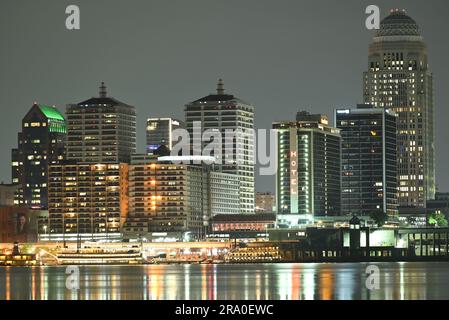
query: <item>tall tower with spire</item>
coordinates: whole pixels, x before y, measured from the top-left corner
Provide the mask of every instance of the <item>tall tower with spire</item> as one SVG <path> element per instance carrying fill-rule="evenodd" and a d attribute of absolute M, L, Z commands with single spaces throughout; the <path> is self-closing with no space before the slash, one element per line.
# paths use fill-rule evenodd
<path fill-rule="evenodd" d="M 364 101 L 377 107 L 391 109 L 398 114 L 397 149 L 398 171 L 398 198 L 399 206 L 406 207 L 426 207 L 426 200 L 434 198 L 435 192 L 435 169 L 433 91 L 433 77 L 428 65 L 427 50 L 418 24 L 406 14 L 405 10 L 393 9 L 388 16 L 381 21 L 380 28 L 376 33 L 369 48 L 368 71 L 364 72 Z"/>
<path fill-rule="evenodd" d="M 134 107 L 108 96 L 105 83 L 103 81 L 99 88 L 99 95 L 75 104 L 68 105 L 66 110 L 67 120 L 66 162 L 50 166 L 48 184 L 49 211 L 48 220 L 48 234 L 43 234 L 40 238 L 50 240 L 63 238 L 64 241 L 89 240 L 120 239 L 120 229 L 127 213 L 128 203 L 128 193 L 127 189 L 128 167 L 131 155 L 136 152 L 136 115 Z"/>
<path fill-rule="evenodd" d="M 131 154 L 136 152 L 136 115 L 134 107 L 107 96 L 107 89 L 105 83 L 101 82 L 99 89 L 99 96 L 91 98 L 76 104 L 67 105 L 68 134 L 67 145 L 67 159 L 85 163 L 110 163 L 129 162 Z"/>
<path fill-rule="evenodd" d="M 232 142 L 226 141 L 225 137 L 227 131 L 244 132 L 248 129 L 254 129 L 254 107 L 250 104 L 230 94 L 225 94 L 224 84 L 223 80 L 219 78 L 215 94 L 210 94 L 185 105 L 185 113 L 186 127 L 189 132 L 193 144 L 196 138 L 193 131 L 194 125 L 201 125 L 202 132 L 209 130 L 220 131 L 222 138 L 222 151 L 220 155 L 213 155 L 218 159 L 215 168 L 222 172 L 237 175 L 239 180 L 239 209 L 236 213 L 254 213 L 255 203 L 254 170 L 255 170 L 253 149 L 254 145 L 253 135 L 243 134 L 241 138 L 234 138 Z M 201 141 L 202 150 L 210 141 Z M 227 146 L 232 146 L 232 154 L 226 151 Z"/>

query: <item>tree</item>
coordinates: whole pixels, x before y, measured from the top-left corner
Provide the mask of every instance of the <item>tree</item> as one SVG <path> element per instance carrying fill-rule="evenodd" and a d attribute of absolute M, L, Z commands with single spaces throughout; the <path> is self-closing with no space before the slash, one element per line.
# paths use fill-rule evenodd
<path fill-rule="evenodd" d="M 428 224 L 434 226 L 442 227 L 446 227 L 448 226 L 448 222 L 445 216 L 440 212 L 434 212 L 429 216 L 428 220 Z"/>
<path fill-rule="evenodd" d="M 370 213 L 370 218 L 374 220 L 378 227 L 380 227 L 384 225 L 388 218 L 388 217 L 387 213 L 381 210 L 377 210 Z"/>

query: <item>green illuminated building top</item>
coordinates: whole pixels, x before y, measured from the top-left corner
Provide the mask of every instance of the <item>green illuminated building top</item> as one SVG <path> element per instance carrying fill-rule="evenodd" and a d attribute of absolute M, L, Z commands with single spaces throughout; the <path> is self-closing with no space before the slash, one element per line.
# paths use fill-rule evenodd
<path fill-rule="evenodd" d="M 54 132 L 67 133 L 67 130 L 64 116 L 60 113 L 58 109 L 54 107 L 43 105 L 38 105 L 39 108 L 42 112 L 48 119 L 49 126 L 50 132 Z"/>
<path fill-rule="evenodd" d="M 63 115 L 54 107 L 43 105 L 38 105 L 40 109 L 44 114 L 47 118 L 57 120 L 65 121 L 65 119 Z"/>

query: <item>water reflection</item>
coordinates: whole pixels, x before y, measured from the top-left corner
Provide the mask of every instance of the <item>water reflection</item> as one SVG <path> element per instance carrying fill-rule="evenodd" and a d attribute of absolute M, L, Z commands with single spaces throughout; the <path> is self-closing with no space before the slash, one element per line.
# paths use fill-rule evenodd
<path fill-rule="evenodd" d="M 285 264 L 211 265 L 159 265 L 137 266 L 98 266 L 80 267 L 80 290 L 67 290 L 65 286 L 66 280 L 65 267 L 42 267 L 20 268 L 6 267 L 0 269 L 0 299 L 12 300 L 17 299 L 98 300 L 143 299 L 147 300 L 180 299 L 196 300 L 251 299 L 263 300 L 268 299 L 297 300 L 328 299 L 449 299 L 449 276 L 447 272 L 449 263 L 380 263 L 376 265 L 380 268 L 380 290 L 368 290 L 365 286 L 367 264 Z"/>

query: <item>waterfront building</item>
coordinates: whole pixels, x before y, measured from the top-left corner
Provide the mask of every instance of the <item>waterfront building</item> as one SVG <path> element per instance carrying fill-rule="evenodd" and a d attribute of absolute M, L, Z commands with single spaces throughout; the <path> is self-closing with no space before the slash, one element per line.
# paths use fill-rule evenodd
<path fill-rule="evenodd" d="M 415 227 L 385 228 L 372 228 L 362 226 L 357 218 L 353 217 L 349 222 L 349 227 L 332 228 L 328 227 L 314 227 L 287 229 L 269 229 L 269 242 L 279 244 L 282 261 L 301 262 L 340 262 L 351 261 L 355 262 L 378 261 L 446 261 L 449 256 L 449 228 L 430 228 Z"/>
<path fill-rule="evenodd" d="M 22 120 L 22 127 L 21 131 L 18 135 L 18 147 L 12 150 L 12 182 L 19 185 L 17 204 L 26 206 L 35 209 L 46 209 L 48 206 L 48 169 L 50 165 L 55 164 L 63 160 L 64 154 L 64 143 L 67 131 L 64 117 L 55 107 L 43 105 L 35 103 Z"/>
<path fill-rule="evenodd" d="M 68 161 L 62 164 L 51 166 L 49 178 L 49 211 L 47 227 L 45 232 L 40 234 L 40 240 L 61 241 L 104 240 L 116 240 L 121 238 L 120 232 L 128 211 L 128 164 L 123 163 L 117 164 L 113 163 L 107 164 L 82 164 Z"/>
<path fill-rule="evenodd" d="M 433 101 L 433 77 L 429 68 L 427 50 L 418 24 L 402 10 L 395 9 L 382 21 L 369 48 L 368 71 L 364 72 L 364 102 L 380 108 L 391 109 L 398 114 L 397 129 L 398 184 L 399 188 L 398 200 L 399 206 L 412 207 L 425 207 L 427 200 L 434 198 L 435 190 L 434 110 Z"/>
<path fill-rule="evenodd" d="M 449 216 L 449 192 L 436 192 L 435 195 L 435 199 L 428 200 L 427 203 L 427 208 L 430 210 L 438 210 L 445 215 L 447 219 Z"/>
<path fill-rule="evenodd" d="M 76 104 L 67 105 L 67 127 L 68 131 L 67 142 L 67 159 L 81 163 L 129 163 L 131 154 L 136 152 L 136 115 L 134 107 L 107 96 L 107 91 L 103 82 L 100 88 L 99 97 L 94 97 Z"/>
<path fill-rule="evenodd" d="M 400 226 L 407 227 L 415 227 L 422 228 L 428 226 L 428 211 L 426 208 L 418 207 L 400 207 L 398 211 L 398 219 Z"/>
<path fill-rule="evenodd" d="M 377 211 L 381 211 L 388 214 L 390 218 L 397 215 L 397 174 L 396 141 L 397 115 L 390 109 L 374 108 L 370 105 L 358 105 L 357 108 L 339 109 L 335 110 L 335 123 L 340 132 L 342 139 L 341 163 L 342 167 L 341 178 L 342 188 L 341 197 L 342 201 L 341 210 L 343 215 L 369 215 Z"/>
<path fill-rule="evenodd" d="M 164 144 L 168 149 L 172 151 L 173 143 L 177 141 L 173 141 L 173 131 L 180 128 L 184 128 L 184 124 L 180 121 L 176 119 L 170 118 L 148 118 L 147 121 L 146 134 L 146 138 L 147 154 L 153 154 L 155 150 L 156 150 Z"/>
<path fill-rule="evenodd" d="M 275 196 L 273 193 L 267 192 L 256 192 L 256 197 L 255 195 L 256 202 L 255 211 L 258 213 L 264 212 L 268 213 L 273 212 L 276 210 L 275 200 Z"/>
<path fill-rule="evenodd" d="M 299 112 L 296 121 L 282 121 L 273 123 L 273 128 L 277 133 L 278 148 L 277 153 L 276 195 L 277 213 L 285 218 L 287 224 L 299 224 L 312 221 L 314 216 L 339 215 L 341 210 L 340 201 L 340 157 L 341 137 L 338 129 L 329 125 L 327 115 L 312 115 L 306 112 Z"/>
<path fill-rule="evenodd" d="M 266 240 L 268 236 L 267 234 L 267 230 L 275 227 L 276 219 L 276 215 L 273 213 L 258 213 L 254 214 L 244 214 L 238 215 L 220 214 L 211 218 L 210 225 L 210 232 L 207 239 L 222 240 L 249 241 Z"/>
<path fill-rule="evenodd" d="M 160 237 L 168 239 L 183 239 L 187 236 L 196 239 L 204 237 L 207 231 L 210 218 L 218 214 L 237 214 L 239 210 L 239 181 L 238 176 L 230 174 L 214 171 L 214 165 L 207 165 L 204 161 L 214 161 L 213 157 L 200 157 L 203 164 L 195 165 L 176 164 L 180 157 L 162 156 L 155 156 L 151 159 L 133 156 L 133 160 L 129 168 L 129 215 L 123 230 L 124 238 L 133 238 L 144 237 L 149 238 Z"/>
<path fill-rule="evenodd" d="M 222 146 L 221 155 L 211 155 L 216 157 L 216 162 L 215 167 L 217 171 L 230 174 L 237 175 L 239 179 L 240 213 L 254 213 L 255 200 L 254 175 L 255 166 L 254 155 L 254 107 L 248 103 L 238 98 L 231 94 L 225 94 L 224 86 L 222 80 L 220 79 L 217 86 L 217 90 L 215 94 L 211 94 L 189 103 L 185 107 L 185 116 L 186 128 L 190 135 L 193 155 L 197 155 L 212 139 L 202 139 L 202 133 L 206 130 L 213 130 L 218 132 L 222 135 L 221 146 Z M 226 132 L 232 137 L 228 132 L 236 132 L 232 140 L 226 139 Z M 194 131 L 194 126 L 201 126 L 201 132 L 197 135 Z M 197 150 L 196 146 L 200 146 L 201 150 Z M 224 155 L 228 156 L 226 159 Z"/>

